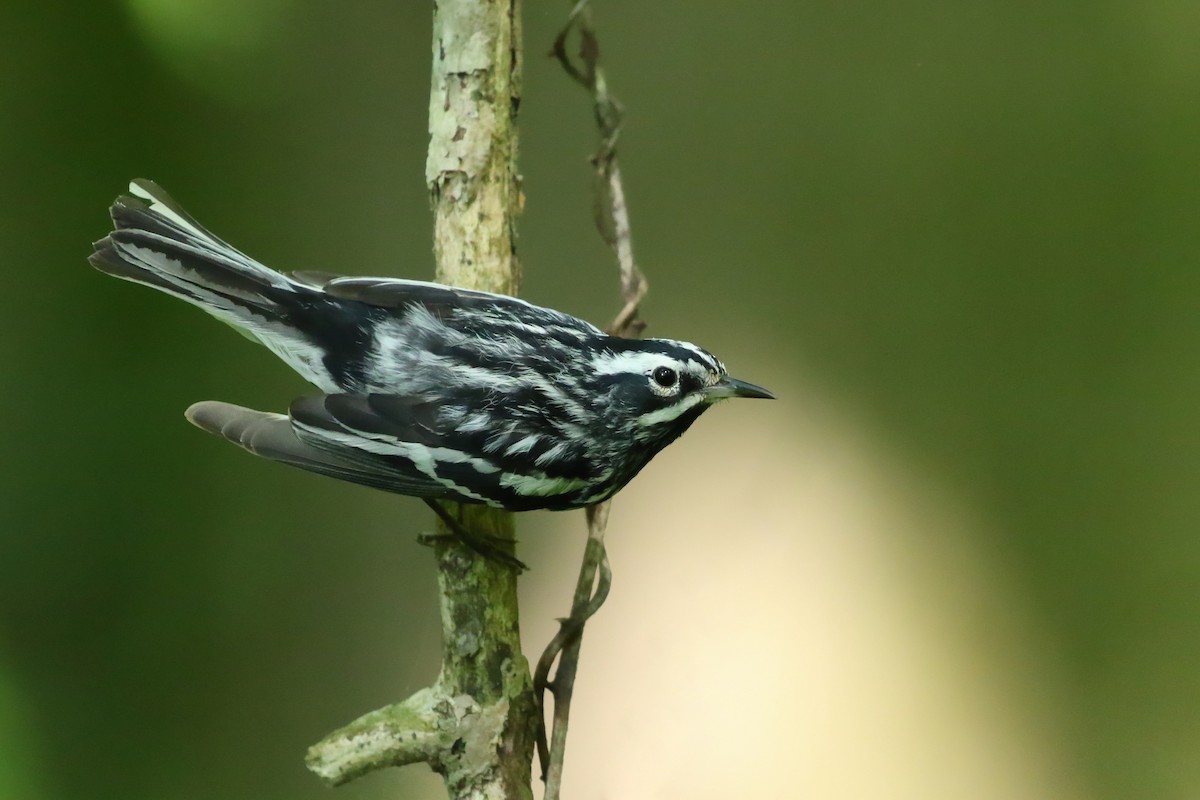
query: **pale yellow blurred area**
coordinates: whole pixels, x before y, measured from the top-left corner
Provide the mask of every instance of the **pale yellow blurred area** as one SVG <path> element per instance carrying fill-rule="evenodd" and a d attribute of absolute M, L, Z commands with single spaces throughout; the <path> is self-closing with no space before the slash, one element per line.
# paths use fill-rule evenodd
<path fill-rule="evenodd" d="M 612 595 L 586 632 L 568 745 L 565 796 L 574 798 L 765 797 L 984 800 L 1084 798 L 1056 700 L 1054 648 L 1026 612 L 1020 588 L 982 543 L 978 521 L 920 469 L 884 454 L 880 446 L 801 387 L 771 385 L 782 399 L 771 404 L 729 403 L 708 413 L 682 442 L 665 451 L 618 500 L 611 517 L 609 547 L 614 573 Z M 535 608 L 565 607 L 570 585 L 540 563 L 525 587 Z M 550 635 L 544 621 L 525 619 L 530 648 Z M 563 551 L 560 568 L 576 557 Z"/>

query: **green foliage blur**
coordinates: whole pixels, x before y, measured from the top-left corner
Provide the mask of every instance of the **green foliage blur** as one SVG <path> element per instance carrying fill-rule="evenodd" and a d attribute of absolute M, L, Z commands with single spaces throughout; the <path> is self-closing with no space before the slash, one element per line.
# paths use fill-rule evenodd
<path fill-rule="evenodd" d="M 987 522 L 988 548 L 1018 582 L 1065 678 L 1060 704 L 1090 797 L 1185 798 L 1200 791 L 1200 363 L 1200 116 L 1196 5 L 1179 2 L 755 2 L 596 0 L 603 54 L 628 117 L 621 149 L 640 260 L 652 283 L 649 333 L 699 341 L 768 388 L 802 376 L 835 398 L 900 458 L 919 465 Z M 333 727 L 428 683 L 437 671 L 438 639 L 431 559 L 410 540 L 426 521 L 421 505 L 256 462 L 187 427 L 181 410 L 202 398 L 277 410 L 306 387 L 264 352 L 187 306 L 88 269 L 89 243 L 107 232 L 106 207 L 134 176 L 156 179 L 208 226 L 264 262 L 283 268 L 430 278 L 429 213 L 423 178 L 431 11 L 424 3 L 192 0 L 51 4 L 18 0 L 0 5 L 0 268 L 5 287 L 0 334 L 0 798 L 334 797 L 302 767 L 303 750 Z M 521 159 L 527 201 L 520 242 L 526 297 L 603 323 L 616 309 L 611 258 L 593 229 L 587 161 L 594 135 L 586 100 L 545 54 L 570 4 L 527 0 Z M 425 770 L 373 776 L 340 797 L 437 796 L 440 786 Z M 579 520 L 532 514 L 525 541 L 581 536 Z"/>

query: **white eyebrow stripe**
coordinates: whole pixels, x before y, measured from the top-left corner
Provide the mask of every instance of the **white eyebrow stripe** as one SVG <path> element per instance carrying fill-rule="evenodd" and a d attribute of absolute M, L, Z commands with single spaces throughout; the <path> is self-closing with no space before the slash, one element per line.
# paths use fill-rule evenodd
<path fill-rule="evenodd" d="M 676 360 L 662 353 L 629 351 L 618 353 L 605 353 L 592 358 L 592 369 L 595 374 L 616 374 L 621 373 L 640 374 L 647 373 L 655 367 L 676 364 Z"/>
<path fill-rule="evenodd" d="M 719 363 L 714 356 L 698 346 L 689 342 L 678 340 L 655 338 L 657 339 L 648 339 L 645 341 L 662 342 L 689 351 L 704 365 L 706 369 L 715 370 L 719 370 Z"/>

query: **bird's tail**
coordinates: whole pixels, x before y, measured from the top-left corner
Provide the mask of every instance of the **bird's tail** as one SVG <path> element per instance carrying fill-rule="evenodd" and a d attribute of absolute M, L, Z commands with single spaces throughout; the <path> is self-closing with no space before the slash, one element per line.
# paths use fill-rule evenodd
<path fill-rule="evenodd" d="M 306 280 L 303 274 L 281 274 L 245 255 L 204 228 L 155 183 L 140 178 L 130 183 L 131 196 L 119 196 L 110 209 L 115 230 L 96 243 L 89 262 L 99 270 L 125 280 L 148 285 L 191 303 L 268 347 L 306 378 L 328 392 L 336 388 L 320 363 L 320 353 L 314 342 L 293 325 L 296 307 L 321 296 L 319 282 Z"/>
<path fill-rule="evenodd" d="M 94 267 L 116 277 L 152 286 L 196 305 L 226 321 L 244 327 L 243 312 L 249 310 L 268 315 L 277 303 L 271 299 L 272 289 L 289 289 L 289 282 L 284 276 L 246 256 L 205 229 L 153 182 L 139 179 L 130 183 L 131 196 L 119 196 L 110 209 L 115 230 L 95 244 L 95 251 L 88 260 Z"/>

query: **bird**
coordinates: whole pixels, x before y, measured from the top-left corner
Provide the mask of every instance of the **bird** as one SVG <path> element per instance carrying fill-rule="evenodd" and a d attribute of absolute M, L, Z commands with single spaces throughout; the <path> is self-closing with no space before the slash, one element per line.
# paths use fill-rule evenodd
<path fill-rule="evenodd" d="M 240 252 L 206 229 L 154 182 L 137 178 L 110 208 L 113 230 L 94 244 L 89 263 L 104 273 L 163 291 L 198 307 L 266 347 L 320 392 L 293 400 L 285 413 L 266 412 L 217 401 L 197 402 L 185 412 L 189 422 L 254 454 L 319 474 L 427 501 L 455 501 L 516 511 L 579 509 L 612 498 L 659 452 L 685 432 L 706 409 L 726 398 L 774 398 L 767 389 L 730 377 L 722 361 L 688 341 L 616 337 L 579 318 L 513 297 L 417 280 L 381 277 L 349 277 L 318 271 L 277 272 Z"/>

